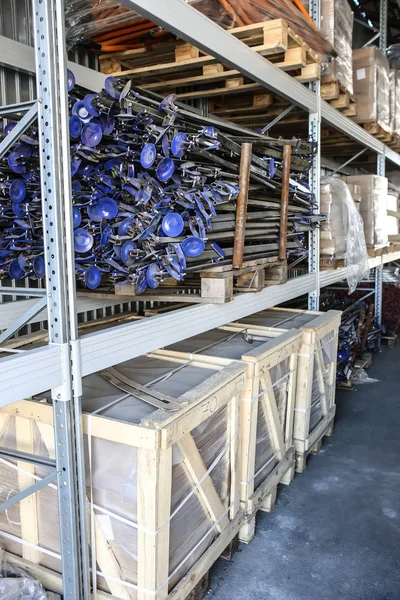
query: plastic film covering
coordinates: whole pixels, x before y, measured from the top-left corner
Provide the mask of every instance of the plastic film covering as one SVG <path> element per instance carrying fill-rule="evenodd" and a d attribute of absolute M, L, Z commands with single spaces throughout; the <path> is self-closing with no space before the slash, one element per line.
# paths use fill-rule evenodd
<path fill-rule="evenodd" d="M 321 181 L 321 212 L 327 213 L 327 220 L 322 224 L 321 237 L 321 255 L 330 258 L 345 258 L 345 266 L 349 268 L 347 272 L 347 280 L 350 293 L 355 290 L 360 280 L 368 275 L 369 271 L 368 260 L 368 253 L 365 240 L 363 220 L 354 202 L 347 184 L 339 178 L 328 178 Z"/>
<path fill-rule="evenodd" d="M 295 328 L 299 329 L 301 327 L 305 326 L 317 317 L 315 313 L 299 310 L 267 309 L 244 318 L 238 321 L 251 325 L 255 325 L 264 327 L 279 328 L 277 329 L 287 330 Z"/>
<path fill-rule="evenodd" d="M 279 461 L 276 455 L 276 451 L 273 446 L 268 425 L 265 416 L 265 411 L 263 407 L 263 397 L 260 397 L 258 401 L 257 428 L 256 441 L 254 490 L 260 485 L 272 471 Z M 273 391 L 277 406 L 282 431 L 285 433 L 287 401 L 288 387 L 290 371 L 289 364 L 289 360 L 285 359 L 273 367 L 269 371 L 273 387 Z M 284 435 L 284 442 L 287 442 Z"/>
<path fill-rule="evenodd" d="M 390 125 L 391 129 L 396 135 L 400 135 L 400 70 L 396 69 L 391 69 L 389 75 L 389 81 L 390 89 L 389 87 L 390 99 Z"/>
<path fill-rule="evenodd" d="M 387 215 L 387 230 L 388 236 L 395 235 L 399 235 L 399 221 L 398 217 Z M 398 194 L 393 191 L 389 191 L 387 199 L 387 210 L 389 211 L 398 212 Z"/>
<path fill-rule="evenodd" d="M 8 563 L 3 560 L 3 550 L 0 546 L 0 599 L 5 600 L 61 600 L 60 596 L 51 592 L 46 592 L 41 584 L 22 569 L 18 567 Z"/>
<path fill-rule="evenodd" d="M 335 49 L 337 56 L 329 63 L 324 72 L 322 81 L 338 81 L 351 94 L 353 94 L 353 76 L 352 53 L 353 19 L 353 13 L 347 0 L 322 0 L 321 5 L 321 32 L 328 41 Z"/>
<path fill-rule="evenodd" d="M 102 51 L 115 51 L 139 47 L 145 43 L 156 43 L 163 35 L 159 27 L 120 5 L 116 0 L 66 0 L 66 30 L 67 40 L 70 46 L 91 38 L 102 45 Z M 315 50 L 321 54 L 332 52 L 332 46 L 321 34 L 308 17 L 304 8 L 302 12 L 289 0 L 246 0 L 242 2 L 235 0 L 193 0 L 190 4 L 222 27 L 229 28 L 236 26 L 242 26 L 269 20 L 282 18 L 291 27 Z M 113 31 L 113 36 L 107 35 L 102 38 L 103 33 Z"/>
<path fill-rule="evenodd" d="M 85 436 L 85 456 L 87 495 L 92 504 L 96 528 L 102 533 L 120 566 L 124 581 L 132 585 L 126 588 L 132 598 L 136 597 L 137 567 L 137 448 L 91 436 L 89 424 L 89 434 Z M 171 589 L 204 552 L 218 534 L 214 522 L 207 511 L 185 464 L 183 454 L 176 444 L 173 451 L 170 546 L 170 575 L 165 584 Z M 223 407 L 191 432 L 200 454 L 225 509 L 229 510 L 230 494 L 230 433 L 228 407 Z M 82 406 L 85 413 L 94 413 L 112 419 L 137 424 L 158 409 L 117 389 L 98 373 L 84 378 Z M 184 371 L 175 372 L 177 364 L 169 361 L 140 357 L 117 366 L 118 370 L 144 386 L 156 379 L 161 380 L 150 387 L 176 398 L 214 374 L 216 370 L 185 366 Z M 56 486 L 51 484 L 36 494 L 38 505 L 39 549 L 39 563 L 60 573 L 57 491 Z M 17 540 L 23 537 L 21 529 L 20 506 L 16 504 L 0 515 L 0 538 L 6 549 L 17 555 L 21 555 L 23 546 Z M 18 481 L 21 465 L 9 460 L 0 459 L 0 503 L 19 491 Z M 53 428 L 31 421 L 34 432 L 34 453 L 43 456 L 54 456 Z M 15 417 L 10 417 L 0 444 L 7 448 L 16 449 Z M 105 574 L 97 577 L 98 589 L 108 591 Z M 50 469 L 36 468 L 33 474 L 40 479 L 50 474 Z M 19 446 L 19 450 L 29 451 L 28 447 Z M 15 535 L 16 541 L 10 539 L 7 534 Z"/>
<path fill-rule="evenodd" d="M 377 122 L 385 131 L 390 131 L 389 77 L 389 66 L 388 61 L 384 54 L 376 47 L 367 47 L 353 50 L 353 79 L 354 93 L 357 103 L 357 115 L 353 118 L 357 123 Z"/>
<path fill-rule="evenodd" d="M 323 363 L 323 373 L 321 370 L 316 354 L 314 356 L 314 362 L 312 392 L 310 414 L 310 426 L 309 433 L 311 433 L 324 416 L 322 404 L 325 399 L 328 412 L 333 403 L 335 391 L 335 378 L 332 374 L 332 367 L 335 363 L 336 353 L 335 333 L 331 331 L 326 335 L 322 337 L 319 343 L 322 351 Z"/>
<path fill-rule="evenodd" d="M 346 183 L 358 184 L 361 188 L 361 198 L 360 213 L 363 220 L 365 239 L 367 246 L 376 248 L 388 245 L 387 220 L 387 209 L 388 181 L 386 177 L 375 175 L 358 175 L 345 177 Z"/>

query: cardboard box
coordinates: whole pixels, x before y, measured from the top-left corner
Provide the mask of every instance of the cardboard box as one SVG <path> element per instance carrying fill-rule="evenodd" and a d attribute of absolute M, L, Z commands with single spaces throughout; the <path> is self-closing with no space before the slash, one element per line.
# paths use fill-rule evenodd
<path fill-rule="evenodd" d="M 386 131 L 390 131 L 389 85 L 389 67 L 387 59 L 381 51 L 376 47 L 367 47 L 353 50 L 353 79 L 354 93 L 357 103 L 357 115 L 353 118 L 356 122 L 361 123 L 376 122 Z"/>

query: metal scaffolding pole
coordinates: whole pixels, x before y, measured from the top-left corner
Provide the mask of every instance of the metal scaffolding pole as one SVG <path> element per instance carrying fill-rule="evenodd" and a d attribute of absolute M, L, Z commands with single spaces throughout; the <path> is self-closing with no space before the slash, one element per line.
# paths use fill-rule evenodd
<path fill-rule="evenodd" d="M 310 186 L 314 196 L 314 212 L 319 215 L 320 209 L 320 183 L 321 161 L 320 133 L 321 131 L 321 108 L 320 81 L 309 84 L 311 89 L 316 94 L 317 100 L 317 110 L 309 114 L 309 137 L 316 146 L 316 151 L 310 172 Z M 309 310 L 319 310 L 320 286 L 319 272 L 320 270 L 320 232 L 318 228 L 314 228 L 309 234 L 309 254 L 308 269 L 310 273 L 316 273 L 316 289 L 312 291 L 308 294 L 308 306 Z M 321 16 L 320 5 L 320 0 L 311 0 L 309 4 L 309 9 L 310 15 L 317 26 L 319 28 Z"/>
<path fill-rule="evenodd" d="M 41 188 L 46 271 L 49 343 L 60 348 L 63 383 L 58 387 L 51 390 L 53 402 L 59 512 L 63 589 L 63 598 L 89 599 L 89 577 L 85 495 L 82 489 L 84 478 L 82 454 L 82 437 L 79 401 L 81 387 L 80 360 L 77 351 L 77 328 L 72 215 L 72 204 L 68 118 L 67 63 L 64 24 L 64 4 L 62 0 L 33 0 L 33 21 L 35 40 L 36 84 L 37 88 L 41 176 Z"/>

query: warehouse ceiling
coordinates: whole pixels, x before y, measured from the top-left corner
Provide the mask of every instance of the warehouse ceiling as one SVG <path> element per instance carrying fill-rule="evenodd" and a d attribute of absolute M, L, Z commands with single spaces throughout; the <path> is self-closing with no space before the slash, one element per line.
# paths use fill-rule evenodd
<path fill-rule="evenodd" d="M 379 29 L 380 11 L 380 2 L 376 0 L 349 0 L 349 3 L 354 13 L 356 21 L 364 23 L 366 26 L 371 28 L 371 31 Z M 400 0 L 388 0 L 388 45 L 396 43 L 400 43 Z"/>

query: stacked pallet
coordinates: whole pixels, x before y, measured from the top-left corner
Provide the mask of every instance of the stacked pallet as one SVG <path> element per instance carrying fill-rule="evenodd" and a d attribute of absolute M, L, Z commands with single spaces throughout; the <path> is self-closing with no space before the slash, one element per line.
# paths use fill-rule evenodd
<path fill-rule="evenodd" d="M 103 73 L 119 77 L 128 77 L 144 89 L 165 94 L 176 93 L 179 100 L 191 100 L 197 98 L 210 98 L 220 106 L 231 96 L 245 95 L 247 110 L 257 110 L 268 107 L 272 102 L 272 95 L 266 92 L 262 86 L 247 79 L 238 72 L 222 64 L 215 58 L 204 53 L 190 44 L 178 40 L 163 44 L 100 56 L 100 68 Z M 229 33 L 239 39 L 256 53 L 267 58 L 278 67 L 304 83 L 314 81 L 320 78 L 320 56 L 306 44 L 300 36 L 281 19 L 264 22 L 231 29 Z"/>

